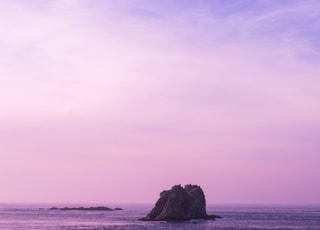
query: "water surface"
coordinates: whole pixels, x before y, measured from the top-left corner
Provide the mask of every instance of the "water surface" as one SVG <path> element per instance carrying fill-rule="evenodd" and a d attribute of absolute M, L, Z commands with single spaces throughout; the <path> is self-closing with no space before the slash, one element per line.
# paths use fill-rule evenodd
<path fill-rule="evenodd" d="M 153 205 L 110 205 L 111 208 L 120 207 L 125 209 L 118 211 L 81 211 L 75 210 L 71 211 L 53 210 L 47 210 L 51 207 L 75 207 L 84 206 L 88 207 L 96 205 L 62 204 L 28 204 L 2 204 L 0 207 L 0 229 L 13 229 L 17 230 L 24 229 L 42 229 L 46 230 L 61 229 L 69 230 L 84 229 L 90 230 L 115 229 L 131 229 L 175 229 L 180 230 L 184 229 L 197 230 L 222 229 L 283 229 L 303 229 L 320 230 L 320 206 L 226 206 L 222 205 L 216 206 L 209 205 L 207 208 L 208 214 L 215 214 L 224 217 L 216 220 L 193 220 L 179 223 L 157 222 L 149 222 L 139 221 L 139 219 L 147 214 L 151 209 Z"/>

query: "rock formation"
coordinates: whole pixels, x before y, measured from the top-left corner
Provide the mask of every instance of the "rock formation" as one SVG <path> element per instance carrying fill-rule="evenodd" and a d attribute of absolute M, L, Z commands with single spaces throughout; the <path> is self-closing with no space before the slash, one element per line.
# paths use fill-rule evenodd
<path fill-rule="evenodd" d="M 206 204 L 205 197 L 203 191 L 200 186 L 194 185 L 186 185 L 184 188 L 180 185 L 176 185 L 171 188 L 171 190 L 166 190 L 160 193 L 160 197 L 155 206 L 147 216 L 141 219 L 147 221 L 159 221 L 163 220 L 168 221 L 181 221 L 193 219 L 213 219 L 218 218 L 218 216 L 212 215 L 207 215 L 206 208 Z"/>
<path fill-rule="evenodd" d="M 99 206 L 97 207 L 71 207 L 73 208 L 67 207 L 61 208 L 53 207 L 48 210 L 55 210 L 70 211 L 74 210 L 83 211 L 109 211 L 124 210 L 120 208 L 118 208 L 112 209 L 107 207 Z"/>

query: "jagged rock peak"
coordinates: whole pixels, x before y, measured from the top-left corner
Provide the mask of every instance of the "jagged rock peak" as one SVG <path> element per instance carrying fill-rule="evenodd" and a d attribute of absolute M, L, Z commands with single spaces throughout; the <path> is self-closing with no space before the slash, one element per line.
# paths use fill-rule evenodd
<path fill-rule="evenodd" d="M 149 221 L 159 221 L 163 220 L 170 221 L 180 221 L 194 219 L 214 219 L 218 217 L 214 215 L 207 215 L 206 208 L 206 202 L 204 193 L 200 186 L 188 184 L 184 188 L 180 185 L 175 185 L 169 190 L 165 190 L 160 193 L 160 197 L 151 211 L 146 217 L 142 218 L 142 220 Z"/>

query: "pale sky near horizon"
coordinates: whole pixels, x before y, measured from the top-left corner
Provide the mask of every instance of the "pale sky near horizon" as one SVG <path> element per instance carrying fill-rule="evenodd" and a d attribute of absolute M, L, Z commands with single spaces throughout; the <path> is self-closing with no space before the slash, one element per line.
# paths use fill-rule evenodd
<path fill-rule="evenodd" d="M 320 86 L 320 1 L 314 0 L 160 0 L 49 0 L 45 1 L 27 0 L 2 0 L 0 4 L 0 182 L 0 203 L 23 202 L 51 202 L 116 203 L 121 202 L 154 203 L 161 191 L 177 184 L 199 184 L 204 190 L 208 203 L 320 204 Z"/>

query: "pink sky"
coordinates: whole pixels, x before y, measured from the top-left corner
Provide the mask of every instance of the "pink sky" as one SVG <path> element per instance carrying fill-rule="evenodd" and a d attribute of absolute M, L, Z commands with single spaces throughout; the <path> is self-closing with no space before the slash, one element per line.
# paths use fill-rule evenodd
<path fill-rule="evenodd" d="M 116 203 L 121 202 L 154 203 L 161 191 L 175 184 L 199 184 L 204 189 L 208 203 L 320 203 L 320 184 L 317 179 L 320 174 L 320 87 L 319 2 L 310 0 L 281 3 L 277 1 L 177 1 L 118 0 L 102 1 L 31 1 L 8 0 L 0 2 L 0 96 L 0 202 L 55 202 Z"/>

